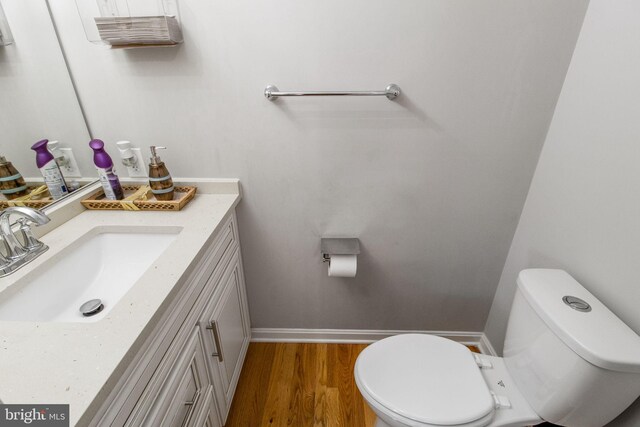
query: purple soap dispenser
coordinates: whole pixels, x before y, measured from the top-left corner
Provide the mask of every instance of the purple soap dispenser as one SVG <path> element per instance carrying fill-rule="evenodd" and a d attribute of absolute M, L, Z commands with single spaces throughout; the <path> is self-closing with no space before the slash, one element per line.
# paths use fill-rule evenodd
<path fill-rule="evenodd" d="M 89 142 L 89 146 L 94 150 L 93 160 L 97 170 L 106 198 L 112 200 L 122 200 L 124 197 L 124 193 L 118 178 L 115 172 L 112 159 L 104 149 L 104 142 L 99 139 L 94 139 Z"/>

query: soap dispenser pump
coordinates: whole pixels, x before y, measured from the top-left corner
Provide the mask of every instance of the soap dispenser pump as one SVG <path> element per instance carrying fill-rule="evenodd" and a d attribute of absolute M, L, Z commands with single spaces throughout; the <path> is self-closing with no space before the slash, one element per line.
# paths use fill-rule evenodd
<path fill-rule="evenodd" d="M 149 184 L 154 197 L 158 200 L 166 201 L 174 199 L 174 187 L 172 179 L 168 170 L 164 163 L 157 154 L 157 150 L 162 149 L 166 149 L 166 147 L 154 146 L 150 146 L 151 157 L 149 167 Z"/>

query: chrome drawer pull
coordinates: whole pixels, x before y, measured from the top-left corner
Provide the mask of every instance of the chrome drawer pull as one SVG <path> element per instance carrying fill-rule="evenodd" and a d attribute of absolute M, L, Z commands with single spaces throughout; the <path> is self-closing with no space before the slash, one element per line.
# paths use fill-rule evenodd
<path fill-rule="evenodd" d="M 185 402 L 185 406 L 190 406 L 190 407 L 181 425 L 184 426 L 188 425 L 198 401 L 201 393 L 201 389 L 198 389 L 195 394 L 193 400 L 189 402 Z"/>
<path fill-rule="evenodd" d="M 219 337 L 219 332 L 217 324 L 215 321 L 211 321 L 209 325 L 205 329 L 211 330 L 213 335 L 216 351 L 211 355 L 214 357 L 218 357 L 219 362 L 223 362 L 223 353 Z"/>
<path fill-rule="evenodd" d="M 200 389 L 198 389 L 192 401 L 188 402 L 185 402 L 185 405 L 188 406 L 195 406 L 200 396 Z"/>

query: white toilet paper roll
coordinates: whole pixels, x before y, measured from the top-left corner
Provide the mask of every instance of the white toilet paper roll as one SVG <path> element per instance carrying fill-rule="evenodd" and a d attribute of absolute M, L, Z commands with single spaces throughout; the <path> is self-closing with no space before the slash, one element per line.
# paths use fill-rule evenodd
<path fill-rule="evenodd" d="M 331 277 L 355 277 L 357 268 L 357 255 L 331 255 L 328 271 L 328 275 Z"/>

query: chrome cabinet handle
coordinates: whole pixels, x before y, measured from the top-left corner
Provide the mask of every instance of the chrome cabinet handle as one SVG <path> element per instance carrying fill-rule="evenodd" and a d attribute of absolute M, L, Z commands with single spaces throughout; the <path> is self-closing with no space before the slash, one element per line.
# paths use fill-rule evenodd
<path fill-rule="evenodd" d="M 188 425 L 198 401 L 201 394 L 201 390 L 199 389 L 198 389 L 192 401 L 183 403 L 186 404 L 184 405 L 190 407 L 181 425 L 184 426 Z"/>
<path fill-rule="evenodd" d="M 198 389 L 192 401 L 188 402 L 185 402 L 185 405 L 188 406 L 195 406 L 200 396 L 200 389 Z"/>
<path fill-rule="evenodd" d="M 279 91 L 279 89 L 273 85 L 268 85 L 264 91 L 264 96 L 271 101 L 275 101 L 278 97 L 291 96 L 299 97 L 300 96 L 385 96 L 390 100 L 394 100 L 400 95 L 401 91 L 399 86 L 395 84 L 390 84 L 382 91 L 326 91 L 322 92 L 314 91 Z"/>
<path fill-rule="evenodd" d="M 219 332 L 217 322 L 211 321 L 209 325 L 205 328 L 212 331 L 214 341 L 216 350 L 211 356 L 218 357 L 219 362 L 223 362 L 223 352 L 220 341 L 219 336 Z"/>

